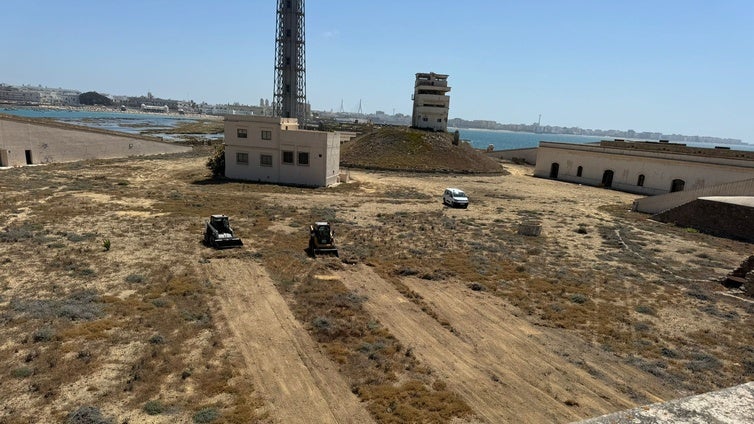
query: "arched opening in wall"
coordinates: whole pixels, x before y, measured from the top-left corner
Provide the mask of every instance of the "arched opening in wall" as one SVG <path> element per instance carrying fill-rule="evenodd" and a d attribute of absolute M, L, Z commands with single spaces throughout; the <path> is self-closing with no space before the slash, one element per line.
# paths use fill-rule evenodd
<path fill-rule="evenodd" d="M 645 175 L 641 174 L 638 176 L 637 185 L 637 186 L 641 186 L 640 187 L 644 185 L 645 177 Z"/>
<path fill-rule="evenodd" d="M 685 186 L 685 181 L 681 179 L 674 179 L 672 182 L 670 192 L 674 192 L 683 191 Z"/>
<path fill-rule="evenodd" d="M 32 157 L 32 151 L 30 150 L 25 150 L 25 152 L 26 164 L 31 165 L 29 164 L 33 164 Z"/>
<path fill-rule="evenodd" d="M 605 188 L 609 188 L 613 186 L 613 176 L 614 174 L 612 170 L 609 169 L 602 173 L 602 182 L 601 186 Z"/>
<path fill-rule="evenodd" d="M 577 169 L 577 177 L 581 177 L 583 172 L 583 167 L 581 166 L 580 165 Z"/>
<path fill-rule="evenodd" d="M 603 174 L 601 185 L 602 187 L 607 188 L 611 188 L 614 174 L 615 173 L 611 170 L 605 170 Z"/>
<path fill-rule="evenodd" d="M 550 174 L 550 178 L 556 179 L 558 177 L 559 169 L 559 164 L 557 163 L 552 163 L 551 165 Z"/>

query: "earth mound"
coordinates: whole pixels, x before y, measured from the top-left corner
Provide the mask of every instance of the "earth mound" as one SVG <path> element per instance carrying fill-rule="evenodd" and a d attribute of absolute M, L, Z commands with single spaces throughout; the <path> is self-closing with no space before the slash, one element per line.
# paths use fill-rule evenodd
<path fill-rule="evenodd" d="M 340 156 L 341 166 L 369 169 L 426 172 L 473 173 L 504 173 L 502 166 L 495 160 L 485 155 L 465 142 L 461 142 L 457 145 L 453 144 L 454 134 L 429 132 L 416 129 L 391 127 L 377 129 L 342 144 Z"/>

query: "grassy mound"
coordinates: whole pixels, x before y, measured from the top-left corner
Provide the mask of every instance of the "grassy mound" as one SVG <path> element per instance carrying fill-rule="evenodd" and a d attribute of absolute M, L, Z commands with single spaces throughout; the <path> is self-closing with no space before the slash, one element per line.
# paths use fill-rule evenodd
<path fill-rule="evenodd" d="M 470 173 L 504 173 L 502 166 L 495 160 L 486 156 L 466 143 L 453 144 L 453 134 L 430 132 L 403 127 L 378 128 L 341 145 L 341 166 L 371 169 L 429 172 Z"/>

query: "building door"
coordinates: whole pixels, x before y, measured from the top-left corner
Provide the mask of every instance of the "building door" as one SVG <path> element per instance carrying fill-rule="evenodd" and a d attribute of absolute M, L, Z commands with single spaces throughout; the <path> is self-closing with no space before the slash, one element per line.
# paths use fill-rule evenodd
<path fill-rule="evenodd" d="M 671 192 L 674 192 L 683 191 L 685 186 L 685 181 L 681 179 L 674 179 L 672 182 L 671 188 Z"/>
<path fill-rule="evenodd" d="M 557 163 L 552 163 L 550 173 L 550 178 L 557 179 L 559 171 L 559 164 Z"/>
<path fill-rule="evenodd" d="M 605 170 L 603 174 L 601 185 L 605 188 L 611 188 L 614 174 L 615 173 L 611 170 Z"/>
<path fill-rule="evenodd" d="M 29 165 L 33 163 L 32 160 L 32 154 L 31 150 L 25 150 L 26 164 L 30 164 Z"/>
<path fill-rule="evenodd" d="M 5 167 L 9 166 L 8 163 L 8 154 L 7 150 L 0 150 L 0 167 Z"/>

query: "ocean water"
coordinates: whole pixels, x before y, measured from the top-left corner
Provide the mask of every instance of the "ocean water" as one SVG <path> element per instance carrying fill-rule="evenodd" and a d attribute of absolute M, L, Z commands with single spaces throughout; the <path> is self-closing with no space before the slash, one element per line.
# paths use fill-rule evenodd
<path fill-rule="evenodd" d="M 190 118 L 164 115 L 137 113 L 106 112 L 79 110 L 66 110 L 31 108 L 0 108 L 0 112 L 24 117 L 53 119 L 68 123 L 134 134 L 138 134 L 145 129 L 156 130 L 174 128 L 179 122 L 194 120 Z M 458 129 L 461 138 L 469 141 L 474 148 L 486 149 L 489 145 L 493 145 L 495 150 L 499 150 L 537 147 L 540 141 L 547 141 L 573 143 L 594 143 L 611 137 L 547 134 L 542 134 L 496 130 L 470 129 Z M 716 144 L 733 149 L 754 151 L 754 145 L 746 144 L 734 145 Z M 690 146 L 704 147 L 711 148 L 715 145 L 703 143 L 686 143 Z M 169 140 L 175 137 L 167 134 L 153 134 Z M 205 136 L 211 138 L 221 138 L 221 135 Z M 457 128 L 449 128 L 450 132 Z"/>
<path fill-rule="evenodd" d="M 615 138 L 603 136 L 585 136 L 561 134 L 541 134 L 522 132 L 515 132 L 498 130 L 466 129 L 458 128 L 461 139 L 468 140 L 474 148 L 486 149 L 489 145 L 493 145 L 495 150 L 500 150 L 526 148 L 537 147 L 540 141 L 546 141 L 584 144 L 598 142 L 602 140 L 612 140 Z M 748 144 L 734 144 L 736 145 L 722 144 L 698 143 L 686 142 L 687 146 L 712 148 L 716 146 L 728 147 L 734 150 L 739 150 L 754 151 L 754 145 Z M 448 131 L 455 131 L 456 128 L 449 128 Z"/>
<path fill-rule="evenodd" d="M 172 116 L 137 113 L 106 112 L 79 110 L 68 110 L 25 108 L 0 108 L 0 113 L 32 118 L 48 118 L 68 123 L 134 134 L 138 134 L 144 129 L 167 129 L 175 127 L 178 122 L 192 119 Z"/>
<path fill-rule="evenodd" d="M 576 143 L 588 143 L 599 142 L 603 137 L 580 136 L 574 135 L 542 134 L 496 130 L 470 129 L 459 129 L 460 138 L 469 141 L 474 148 L 486 149 L 489 145 L 493 145 L 495 150 L 501 150 L 537 147 L 540 141 L 546 141 Z M 457 128 L 448 128 L 449 133 Z"/>

